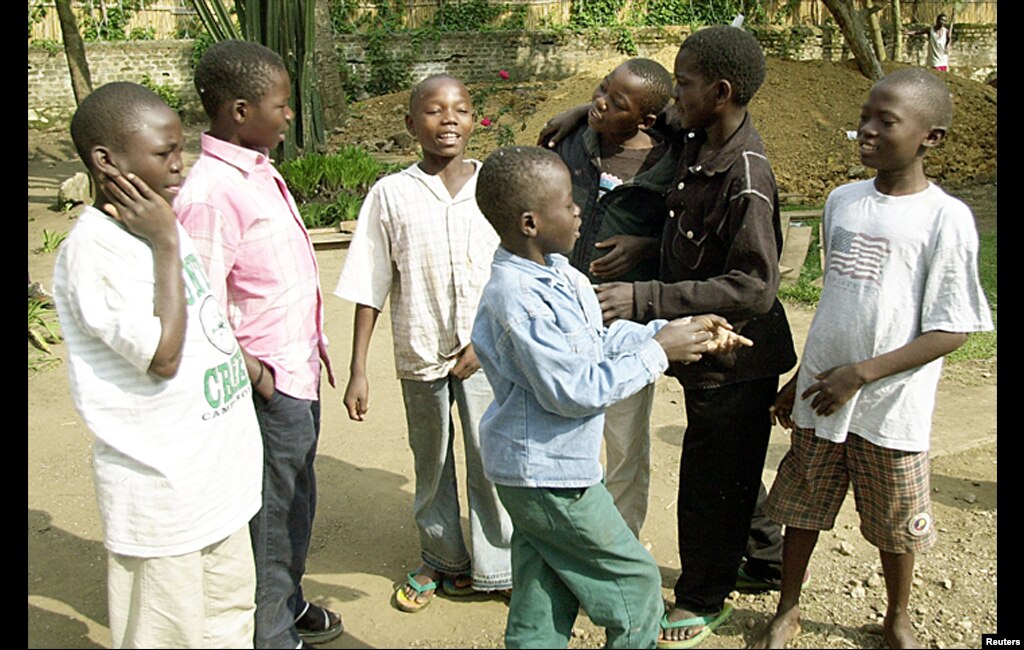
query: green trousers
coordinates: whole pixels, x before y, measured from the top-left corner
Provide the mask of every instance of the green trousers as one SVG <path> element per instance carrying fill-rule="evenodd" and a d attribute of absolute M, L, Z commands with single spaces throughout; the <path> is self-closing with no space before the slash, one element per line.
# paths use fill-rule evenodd
<path fill-rule="evenodd" d="M 650 553 L 642 546 L 623 520 L 606 488 L 600 483 L 585 489 L 522 488 L 497 485 L 497 492 L 513 522 L 512 549 L 513 592 L 505 636 L 506 648 L 566 648 L 581 604 L 593 623 L 606 628 L 607 648 L 655 648 L 659 632 L 659 621 L 664 612 L 659 568 Z"/>

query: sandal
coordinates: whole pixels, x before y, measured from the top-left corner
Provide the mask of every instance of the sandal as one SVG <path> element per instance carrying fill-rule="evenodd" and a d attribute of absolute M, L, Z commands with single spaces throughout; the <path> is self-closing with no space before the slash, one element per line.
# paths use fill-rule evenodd
<path fill-rule="evenodd" d="M 445 595 L 452 597 L 462 597 L 472 595 L 478 593 L 472 584 L 472 577 L 465 574 L 447 575 L 442 579 L 441 590 Z M 462 586 L 459 585 L 462 581 Z"/>
<path fill-rule="evenodd" d="M 307 601 L 302 613 L 295 620 L 295 626 L 301 640 L 312 644 L 325 643 L 334 639 L 341 635 L 344 629 L 341 617 L 335 613 L 323 607 L 311 603 Z"/>
<path fill-rule="evenodd" d="M 407 575 L 406 582 L 398 586 L 394 593 L 395 605 L 397 609 L 404 612 L 413 613 L 421 610 L 431 603 L 439 586 L 436 581 L 430 581 L 424 584 L 420 584 L 416 579 L 417 572 L 412 572 Z M 411 600 L 405 595 L 405 586 L 411 587 L 417 594 L 417 598 Z M 423 601 L 418 598 L 427 592 L 431 592 Z"/>
<path fill-rule="evenodd" d="M 670 621 L 667 614 L 663 615 L 660 625 L 662 631 L 676 628 L 703 626 L 699 633 L 690 638 L 677 641 L 671 641 L 659 638 L 656 645 L 660 649 L 678 649 L 695 647 L 701 643 L 717 628 L 730 618 L 734 606 L 730 603 L 726 603 L 722 610 L 716 614 L 711 614 L 692 617 L 675 621 Z"/>

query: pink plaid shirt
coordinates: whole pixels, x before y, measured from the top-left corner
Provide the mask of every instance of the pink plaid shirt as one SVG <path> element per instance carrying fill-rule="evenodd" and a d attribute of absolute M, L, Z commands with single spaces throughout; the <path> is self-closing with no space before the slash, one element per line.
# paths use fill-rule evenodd
<path fill-rule="evenodd" d="M 255 151 L 203 134 L 201 152 L 174 202 L 175 213 L 192 238 L 207 271 L 214 295 L 221 301 L 238 340 L 245 351 L 263 361 L 275 372 L 275 388 L 293 398 L 318 400 L 321 358 L 334 385 L 323 327 L 323 305 L 314 250 L 290 192 L 265 151 Z"/>

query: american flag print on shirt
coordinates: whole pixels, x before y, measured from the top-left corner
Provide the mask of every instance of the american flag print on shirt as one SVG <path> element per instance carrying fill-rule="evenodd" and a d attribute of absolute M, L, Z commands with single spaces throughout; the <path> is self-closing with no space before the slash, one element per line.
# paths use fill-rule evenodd
<path fill-rule="evenodd" d="M 829 257 L 828 270 L 859 280 L 864 280 L 879 284 L 881 271 L 890 251 L 890 242 L 886 238 L 869 236 L 862 233 L 853 232 L 837 226 L 832 233 Z"/>

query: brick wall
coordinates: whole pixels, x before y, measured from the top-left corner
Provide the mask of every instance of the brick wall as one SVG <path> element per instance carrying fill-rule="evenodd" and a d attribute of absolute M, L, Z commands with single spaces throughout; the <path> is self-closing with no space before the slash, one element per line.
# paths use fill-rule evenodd
<path fill-rule="evenodd" d="M 614 33 L 601 36 L 563 32 L 489 32 L 485 33 L 450 33 L 437 38 L 397 34 L 388 39 L 388 51 L 399 60 L 408 60 L 413 80 L 437 72 L 448 72 L 468 82 L 493 80 L 499 69 L 508 70 L 514 78 L 559 79 L 574 75 L 584 63 L 617 55 Z M 146 74 L 157 84 L 169 85 L 185 100 L 187 112 L 202 115 L 191 81 L 191 41 L 185 40 L 89 43 L 85 47 L 94 86 L 113 81 L 141 81 Z M 63 50 L 52 53 L 31 46 L 28 51 L 29 112 L 52 120 L 66 118 L 75 107 Z M 835 28 L 798 26 L 787 28 L 752 28 L 768 55 L 803 60 L 822 60 L 838 61 L 848 57 L 841 35 Z M 957 25 L 950 60 L 955 72 L 982 81 L 996 68 L 996 25 Z M 364 81 L 369 74 L 364 36 L 344 35 L 337 38 L 338 57 L 354 81 Z M 650 55 L 666 46 L 679 44 L 690 31 L 687 27 L 632 29 L 632 36 L 641 56 Z M 905 61 L 922 66 L 925 59 L 925 36 L 913 36 L 905 40 Z"/>

